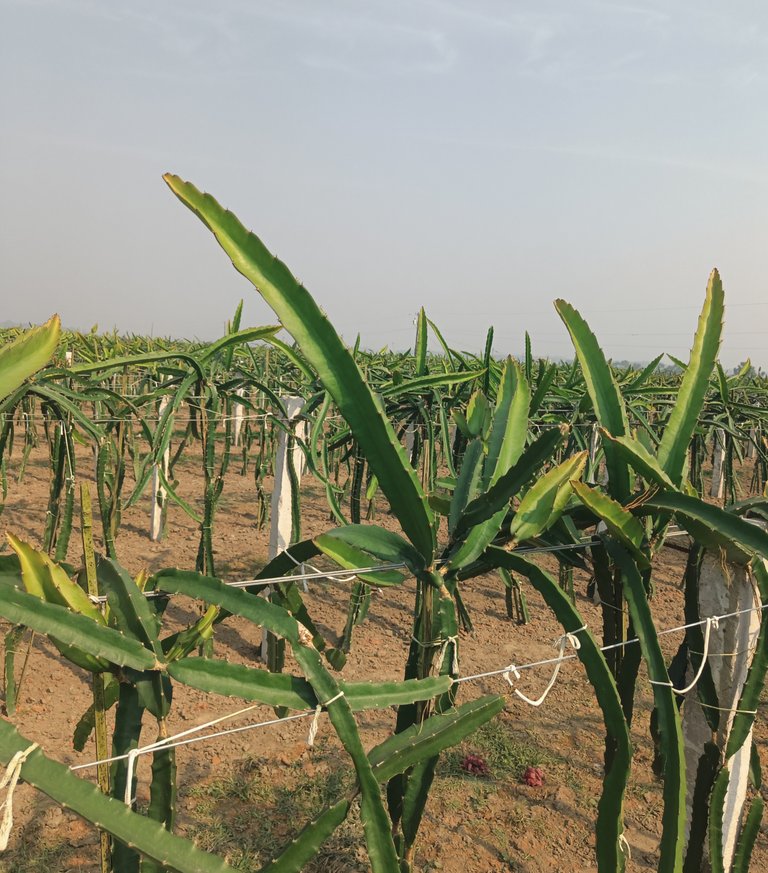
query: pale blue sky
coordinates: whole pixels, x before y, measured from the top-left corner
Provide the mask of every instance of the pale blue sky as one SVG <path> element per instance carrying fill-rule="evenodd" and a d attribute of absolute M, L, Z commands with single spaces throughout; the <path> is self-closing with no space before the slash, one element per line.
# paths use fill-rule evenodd
<path fill-rule="evenodd" d="M 190 179 L 237 213 L 303 280 L 350 342 L 358 329 L 369 347 L 409 345 L 414 314 L 422 303 L 453 346 L 478 350 L 490 322 L 496 325 L 496 353 L 520 352 L 526 327 L 539 354 L 571 355 L 569 340 L 550 303 L 562 295 L 587 315 L 610 356 L 641 360 L 665 350 L 686 357 L 709 270 L 717 264 L 723 275 L 728 303 L 723 361 L 729 366 L 747 357 L 768 367 L 768 245 L 768 8 L 761 2 L 499 2 L 463 0 L 241 2 L 65 0 L 0 0 L 1 149 L 0 320 L 39 321 L 57 309 L 68 325 L 214 338 L 243 296 L 247 324 L 270 323 L 271 315 L 195 218 L 174 199 L 159 177 L 167 169 Z"/>

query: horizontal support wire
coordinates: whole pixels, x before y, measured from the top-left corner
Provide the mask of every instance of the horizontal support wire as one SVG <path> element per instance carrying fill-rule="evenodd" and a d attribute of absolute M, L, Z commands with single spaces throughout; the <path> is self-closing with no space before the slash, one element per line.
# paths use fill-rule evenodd
<path fill-rule="evenodd" d="M 364 574 L 368 575 L 402 569 L 407 569 L 407 564 L 394 562 L 366 567 L 312 572 L 265 578 L 241 580 L 221 583 L 228 587 L 237 588 L 254 588 L 267 587 L 288 582 L 316 580 L 341 581 L 349 581 L 350 577 L 355 577 Z M 516 554 L 552 553 L 587 548 L 599 545 L 603 542 L 599 538 L 593 537 L 582 542 L 547 546 L 518 547 L 512 551 Z M 148 599 L 173 596 L 161 590 L 144 592 Z M 689 536 L 685 530 L 674 530 L 667 533 L 666 537 Z M 90 596 L 90 600 L 95 603 L 107 602 L 106 596 Z M 307 562 L 296 562 L 286 549 L 284 553 L 297 564 Z M 443 561 L 436 561 L 435 565 L 440 565 Z"/>
<path fill-rule="evenodd" d="M 708 617 L 704 619 L 667 629 L 657 631 L 657 636 L 663 636 L 687 630 L 696 627 L 701 627 L 714 620 L 721 621 L 752 612 L 761 612 L 768 609 L 768 603 L 755 607 L 750 607 L 721 615 Z M 553 665 L 561 661 L 577 659 L 577 654 L 570 654 L 542 660 L 523 665 L 516 665 L 516 669 L 520 671 L 546 665 Z M 501 675 L 509 671 L 509 666 L 502 668 L 455 679 L 455 684 Z M 639 638 L 635 637 L 628 640 L 600 647 L 601 653 L 639 643 Z"/>
<path fill-rule="evenodd" d="M 230 582 L 222 582 L 225 586 L 233 588 L 261 588 L 290 582 L 327 579 L 329 581 L 346 581 L 361 574 L 371 574 L 407 567 L 403 562 L 362 568 L 323 571 L 257 579 L 242 580 Z M 174 596 L 161 590 L 144 592 L 146 599 L 169 597 Z M 93 603 L 107 603 L 107 596 L 101 595 L 88 597 Z"/>
<path fill-rule="evenodd" d="M 407 564 L 394 562 L 366 567 L 312 572 L 273 577 L 223 582 L 227 587 L 238 588 L 254 588 L 267 587 L 288 582 L 316 580 L 339 581 L 349 581 L 350 577 L 354 577 L 364 574 L 368 575 L 407 568 Z M 515 554 L 553 553 L 586 548 L 598 545 L 602 542 L 599 538 L 593 537 L 582 542 L 549 546 L 520 547 L 513 550 Z M 143 592 L 148 599 L 174 596 L 161 590 Z M 108 601 L 105 595 L 95 596 L 90 594 L 89 599 L 96 604 Z M 681 530 L 667 532 L 667 537 L 688 536 L 688 532 Z M 296 562 L 286 549 L 285 554 Z M 436 561 L 435 565 L 440 565 L 443 561 Z"/>
<path fill-rule="evenodd" d="M 164 749 L 174 748 L 216 738 L 223 736 L 297 720 L 315 715 L 315 710 L 308 710 L 293 715 L 256 723 L 251 723 L 200 736 L 187 736 L 183 739 L 168 738 L 166 742 L 160 741 L 132 750 L 133 754 L 128 753 L 82 764 L 70 766 L 71 771 L 91 768 L 104 764 L 118 761 Z M 203 730 L 215 723 L 235 717 L 240 713 L 234 713 L 223 716 L 212 723 L 208 723 L 182 732 L 186 735 Z M 248 707 L 252 709 L 256 707 Z"/>
<path fill-rule="evenodd" d="M 97 417 L 91 420 L 96 424 L 121 423 L 132 420 L 148 423 L 159 422 L 160 418 L 143 416 L 139 414 L 120 417 Z M 42 422 L 51 421 L 50 417 L 37 413 L 29 413 L 17 408 L 14 415 L 24 422 Z M 542 430 L 562 427 L 559 422 L 530 422 L 531 430 Z M 255 415 L 244 415 L 238 418 L 243 421 L 258 421 L 275 417 L 273 413 L 260 413 Z M 235 415 L 226 414 L 207 412 L 206 417 L 211 421 L 220 421 L 235 420 Z M 567 425 L 571 429 L 596 429 L 596 422 L 588 421 L 584 422 L 572 422 Z M 429 428 L 423 421 L 407 423 L 411 431 L 426 432 Z M 328 422 L 345 421 L 342 415 L 326 415 L 322 421 Z M 199 416 L 181 418 L 173 414 L 174 423 L 197 421 Z M 559 414 L 572 414 L 575 410 L 547 410 L 546 413 Z M 199 401 L 204 402 L 205 398 L 185 397 L 184 403 Z M 111 399 L 112 403 L 129 402 L 134 398 L 124 397 L 119 400 Z M 99 398 L 87 399 L 83 402 L 94 403 L 107 402 Z M 234 404 L 243 406 L 236 396 L 229 396 L 230 401 Z M 433 422 L 430 429 L 441 430 L 440 422 Z M 631 421 L 630 426 L 638 427 L 643 425 L 638 421 Z M 400 421 L 396 424 L 405 425 L 406 421 Z M 146 395 L 135 395 L 136 399 Z M 163 396 L 168 397 L 173 396 L 169 394 Z"/>
<path fill-rule="evenodd" d="M 316 725 L 318 707 L 289 716 L 235 727 L 200 736 L 191 736 L 219 723 L 243 714 L 264 704 L 255 704 L 189 729 L 165 739 L 131 751 L 125 754 L 82 764 L 70 766 L 70 770 L 89 769 L 105 763 L 135 758 L 141 755 L 168 748 L 173 748 L 237 733 L 305 718 L 312 716 Z M 559 656 L 519 665 L 508 665 L 502 668 L 453 679 L 453 685 L 499 676 L 506 678 L 512 671 L 516 674 L 539 667 L 557 665 L 578 658 L 577 654 L 565 654 L 562 646 Z M 767 603 L 755 607 L 747 608 L 658 631 L 656 636 L 663 636 L 722 621 L 753 612 L 762 612 L 768 608 Z M 624 647 L 640 642 L 637 637 L 622 642 L 600 647 L 602 652 Z M 716 707 L 711 707 L 722 711 L 752 714 L 756 712 Z M 337 696 L 321 706 L 327 706 L 341 695 Z M 586 625 L 570 635 L 587 629 Z M 568 638 L 569 634 L 564 634 L 560 641 Z"/>
<path fill-rule="evenodd" d="M 274 420 L 286 422 L 287 421 L 272 413 L 260 414 L 253 416 L 217 415 L 206 412 L 205 417 L 209 422 L 243 421 L 263 421 Z M 135 419 L 131 416 L 123 417 L 97 417 L 90 419 L 91 423 L 98 425 L 114 423 L 118 424 L 133 421 L 144 423 L 157 423 L 164 420 L 158 417 L 148 417 L 140 416 Z M 22 414 L 23 419 L 22 424 L 31 422 L 50 423 L 57 421 L 56 417 L 38 416 L 31 416 L 27 414 Z M 172 413 L 167 420 L 175 424 L 181 424 L 200 421 L 201 416 L 180 417 Z"/>

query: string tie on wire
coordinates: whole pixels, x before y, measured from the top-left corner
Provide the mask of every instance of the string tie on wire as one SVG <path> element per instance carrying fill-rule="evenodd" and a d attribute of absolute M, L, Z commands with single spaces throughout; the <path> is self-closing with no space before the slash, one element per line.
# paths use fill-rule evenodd
<path fill-rule="evenodd" d="M 631 860 L 631 847 L 628 841 L 625 836 L 623 831 L 618 838 L 618 842 L 619 848 L 623 854 L 627 857 L 628 860 Z"/>
<path fill-rule="evenodd" d="M 690 684 L 685 689 L 673 689 L 675 693 L 681 696 L 685 695 L 695 687 L 701 676 L 706 665 L 709 652 L 710 638 L 712 629 L 719 630 L 719 619 L 717 616 L 707 617 L 704 633 L 703 648 L 701 656 L 701 660 L 696 674 Z"/>
<path fill-rule="evenodd" d="M 319 727 L 319 718 L 322 710 L 339 699 L 344 696 L 344 691 L 340 691 L 339 693 L 322 705 L 320 702 L 315 708 L 314 715 L 309 730 L 307 740 L 307 746 L 311 748 L 314 744 Z"/>
<path fill-rule="evenodd" d="M 586 625 L 572 632 L 567 632 L 559 637 L 554 644 L 555 648 L 563 647 L 568 644 L 576 651 L 580 650 L 581 644 L 576 634 L 586 630 Z"/>
<path fill-rule="evenodd" d="M 711 616 L 706 618 L 703 622 L 705 628 L 704 632 L 703 649 L 701 656 L 701 660 L 697 672 L 689 685 L 681 689 L 676 688 L 672 682 L 668 680 L 649 680 L 651 685 L 663 686 L 672 688 L 673 692 L 679 696 L 684 696 L 694 688 L 698 682 L 708 661 L 711 632 L 714 627 L 716 631 L 719 627 L 719 617 L 715 616 Z"/>
<path fill-rule="evenodd" d="M 446 657 L 448 646 L 453 644 L 451 673 L 457 675 L 459 671 L 458 654 L 458 635 L 453 635 L 448 637 L 442 642 L 441 652 L 437 668 L 437 673 L 440 674 Z"/>
<path fill-rule="evenodd" d="M 323 708 L 321 704 L 318 704 L 315 708 L 313 719 L 310 725 L 307 740 L 307 746 L 311 749 L 314 745 L 315 740 L 319 727 L 319 718 Z"/>
<path fill-rule="evenodd" d="M 130 750 L 127 754 L 126 779 L 124 795 L 124 802 L 128 807 L 132 806 L 135 799 L 132 792 L 133 777 L 136 760 L 141 751 L 138 747 Z"/>
<path fill-rule="evenodd" d="M 315 566 L 310 563 L 305 561 L 304 562 L 297 560 L 287 549 L 282 553 L 285 555 L 299 568 L 306 566 L 319 577 L 327 578 L 323 572 Z M 334 580 L 343 583 L 354 581 L 357 577 L 354 573 L 344 576 L 334 575 Z M 307 590 L 306 581 L 308 580 L 304 580 L 304 585 L 305 591 Z"/>
<path fill-rule="evenodd" d="M 304 566 L 304 562 L 299 561 L 286 549 L 284 553 L 294 564 L 297 568 L 303 570 Z M 305 593 L 309 592 L 307 579 L 302 580 L 302 586 Z M 311 565 L 307 564 L 314 573 L 316 569 Z"/>
<path fill-rule="evenodd" d="M 576 635 L 587 629 L 585 625 L 574 631 L 567 632 L 559 637 L 553 645 L 559 649 L 559 655 L 549 682 L 539 698 L 534 700 L 526 696 L 514 685 L 511 676 L 518 680 L 520 679 L 520 673 L 515 665 L 510 665 L 502 675 L 513 690 L 514 694 L 530 706 L 537 707 L 543 703 L 552 689 L 558 676 L 564 657 L 566 646 L 570 645 L 576 651 L 580 649 L 581 645 Z"/>
<path fill-rule="evenodd" d="M 3 811 L 2 821 L 0 823 L 0 851 L 4 851 L 7 847 L 13 823 L 13 812 L 12 808 L 13 794 L 20 777 L 22 767 L 29 755 L 39 747 L 37 743 L 33 743 L 26 749 L 15 753 L 10 760 L 3 776 L 0 780 L 0 790 L 7 788 L 6 798 L 0 806 Z"/>

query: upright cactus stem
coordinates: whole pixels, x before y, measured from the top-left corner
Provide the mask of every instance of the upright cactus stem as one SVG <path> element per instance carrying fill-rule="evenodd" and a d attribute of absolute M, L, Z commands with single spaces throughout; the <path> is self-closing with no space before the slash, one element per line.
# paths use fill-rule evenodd
<path fill-rule="evenodd" d="M 83 558 L 88 594 L 92 597 L 99 597 L 99 591 L 93 537 L 93 526 L 90 491 L 87 483 L 81 483 L 80 490 L 82 540 L 83 548 Z M 95 744 L 96 758 L 100 761 L 105 761 L 108 755 L 104 673 L 95 672 L 92 679 Z M 100 857 L 101 873 L 111 873 L 111 847 L 109 833 L 102 831 L 100 835 Z M 102 793 L 109 796 L 110 790 L 109 765 L 101 762 L 97 767 L 97 783 Z"/>

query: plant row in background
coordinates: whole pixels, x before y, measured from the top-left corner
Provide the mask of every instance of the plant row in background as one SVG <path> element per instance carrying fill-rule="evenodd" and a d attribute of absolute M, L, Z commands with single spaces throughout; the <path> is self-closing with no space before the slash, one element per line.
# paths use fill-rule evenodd
<path fill-rule="evenodd" d="M 217 506 L 228 475 L 252 475 L 260 523 L 265 522 L 268 509 L 263 479 L 272 471 L 275 440 L 286 419 L 283 397 L 298 396 L 304 400 L 301 418 L 311 426 L 311 443 L 301 443 L 311 470 L 324 482 L 332 513 L 340 520 L 358 521 L 374 513 L 379 481 L 304 350 L 277 338 L 278 326 L 240 329 L 240 308 L 220 341 L 206 345 L 158 339 L 64 333 L 54 354 L 58 365 L 44 368 L 0 403 L 0 479 L 4 498 L 23 483 L 27 461 L 34 448 L 44 446 L 53 472 L 40 537 L 46 551 L 63 561 L 67 555 L 76 500 L 77 446 L 88 445 L 92 452 L 104 546 L 110 557 L 118 557 L 118 539 L 123 511 L 135 505 L 149 489 L 153 472 L 159 468 L 166 502 L 175 502 L 201 526 L 197 569 L 216 573 L 211 539 Z M 469 438 L 464 425 L 468 401 L 478 389 L 493 403 L 499 389 L 505 363 L 492 357 L 493 329 L 489 330 L 484 352 L 476 355 L 452 349 L 423 311 L 418 314 L 415 353 L 365 352 L 355 345 L 351 353 L 370 387 L 381 396 L 386 413 L 407 447 L 425 489 L 433 493 L 444 470 L 454 479 Z M 730 376 L 717 363 L 709 375 L 701 410 L 689 447 L 689 481 L 702 497 L 711 488 L 703 473 L 709 457 L 721 455 L 722 492 L 728 503 L 763 490 L 768 475 L 768 448 L 764 439 L 767 382 L 748 362 Z M 591 449 L 586 479 L 595 481 L 603 464 L 598 418 L 589 397 L 588 384 L 578 363 L 560 364 L 534 358 L 529 339 L 521 366 L 532 393 L 529 415 L 530 430 L 569 424 L 571 429 L 560 457 Z M 647 449 L 658 443 L 677 401 L 687 364 L 672 358 L 676 370 L 659 370 L 661 355 L 644 368 L 611 368 L 631 425 Z M 179 493 L 176 467 L 189 458 L 200 468 L 200 495 Z M 19 457 L 16 482 L 8 477 L 8 463 L 15 452 Z M 751 462 L 740 483 L 736 472 L 746 458 Z M 430 333 L 440 354 L 427 352 Z M 19 331 L 3 330 L 0 335 L 10 340 Z"/>
<path fill-rule="evenodd" d="M 555 303 L 577 353 L 571 366 L 534 360 L 528 343 L 523 361 L 492 359 L 492 331 L 481 356 L 453 351 L 422 311 L 413 355 L 369 354 L 346 347 L 308 292 L 233 215 L 188 183 L 169 175 L 170 189 L 199 217 L 276 313 L 277 326 L 242 330 L 237 315 L 223 340 L 206 347 L 136 348 L 141 342 L 89 337 L 70 366 L 40 369 L 57 345 L 56 326 L 18 339 L 1 354 L 5 449 L 19 427 L 27 449 L 41 417 L 53 461 L 50 516 L 41 551 L 12 536 L 12 554 L 2 560 L 0 616 L 50 638 L 65 658 L 94 675 L 94 706 L 79 725 L 79 742 L 93 729 L 103 751 L 103 711 L 116 706 L 111 752 L 117 757 L 135 749 L 150 722 L 166 738 L 174 682 L 295 712 L 324 707 L 356 774 L 355 787 L 322 812 L 265 870 L 300 870 L 358 803 L 372 870 L 409 872 L 439 756 L 503 709 L 498 695 L 462 701 L 460 638 L 473 622 L 461 593 L 475 576 L 495 572 L 511 607 L 525 613 L 518 580 L 525 577 L 553 611 L 586 671 L 605 729 L 604 777 L 595 820 L 596 856 L 600 871 L 623 870 L 627 861 L 622 808 L 632 760 L 630 733 L 641 659 L 653 680 L 656 767 L 664 782 L 663 830 L 658 865 L 662 871 L 747 869 L 762 812 L 758 763 L 749 739 L 768 658 L 765 628 L 760 624 L 748 673 L 728 686 L 703 658 L 702 630 L 714 555 L 768 600 L 768 535 L 755 522 L 768 512 L 762 495 L 716 507 L 702 498 L 702 455 L 715 427 L 724 433 L 730 492 L 736 489 L 734 469 L 746 445 L 755 445 L 757 486 L 764 482 L 765 447 L 761 434 L 765 385 L 747 367 L 728 377 L 717 363 L 724 301 L 720 277 L 713 271 L 689 362 L 675 376 L 656 372 L 657 360 L 641 371 L 612 369 L 582 316 L 563 300 Z M 334 526 L 316 538 L 302 541 L 298 505 L 291 546 L 262 569 L 261 578 L 285 577 L 264 597 L 260 587 L 232 589 L 216 577 L 210 534 L 234 445 L 235 403 L 253 413 L 260 477 L 268 466 L 274 430 L 290 428 L 281 397 L 299 393 L 308 428 L 299 442 L 310 471 L 324 483 Z M 150 803 L 145 816 L 134 811 L 127 760 L 117 760 L 98 788 L 32 749 L 22 767 L 22 777 L 112 835 L 102 846 L 103 870 L 228 870 L 226 863 L 173 834 L 176 784 L 173 750 L 159 746 L 153 755 Z M 201 443 L 203 508 L 198 566 L 131 578 L 118 563 L 119 512 L 137 500 L 173 439 L 177 458 L 194 439 Z M 405 586 L 413 593 L 411 642 L 401 681 L 372 684 L 345 682 L 340 673 L 371 584 Z M 652 613 L 654 560 L 674 520 L 693 540 L 685 580 L 686 619 L 692 625 L 674 662 L 665 663 Z M 322 555 L 354 574 L 342 651 L 325 641 L 290 574 L 296 565 Z M 105 555 L 93 561 L 88 493 L 81 495 L 84 568 L 64 566 L 75 507 L 74 439 L 93 445 Z M 229 664 L 207 646 L 218 625 L 236 614 L 270 634 L 268 668 Z M 602 608 L 602 632 L 587 628 L 566 583 L 573 565 L 590 570 Z M 366 752 L 354 712 L 397 706 L 391 737 Z M 180 633 L 163 631 L 163 611 L 171 594 L 202 602 L 201 617 Z M 564 571 L 558 579 L 534 563 L 519 547 L 568 547 L 586 541 L 590 549 L 557 551 Z M 30 746 L 8 722 L 1 722 L 0 759 L 7 761 Z M 698 705 L 710 734 L 686 759 L 684 739 L 695 735 L 684 721 Z M 379 494 L 401 527 L 398 535 L 362 515 Z M 745 752 L 752 757 L 747 785 L 734 768 Z M 29 336 L 46 336 L 45 354 L 28 354 Z M 170 466 L 163 484 L 183 507 Z M 135 484 L 128 496 L 121 493 L 129 460 Z M 429 329 L 442 347 L 440 356 L 426 352 Z M 387 574 L 366 574 L 361 567 L 396 564 Z M 106 607 L 95 605 L 85 592 L 105 594 Z M 293 346 L 276 339 L 278 326 L 291 334 Z M 735 781 L 748 802 L 732 804 Z M 242 466 L 254 452 L 248 436 Z M 736 684 L 736 699 L 722 698 Z"/>

